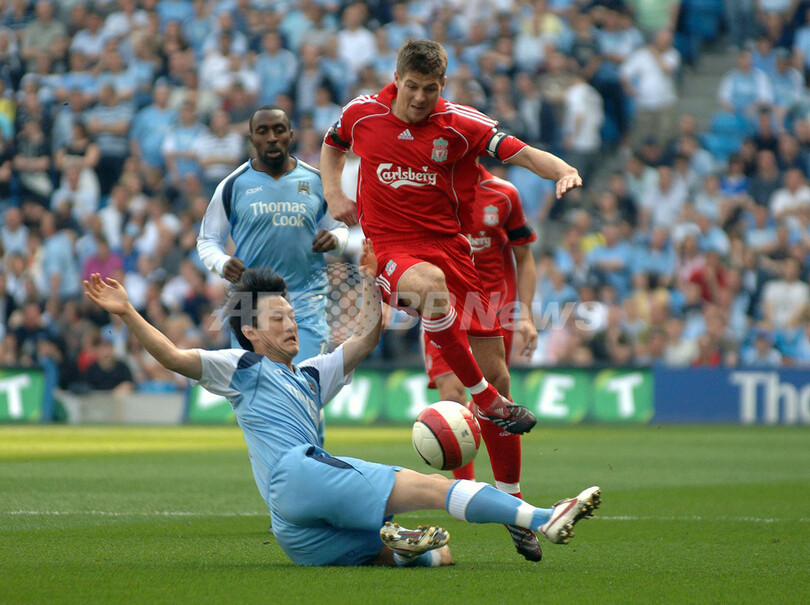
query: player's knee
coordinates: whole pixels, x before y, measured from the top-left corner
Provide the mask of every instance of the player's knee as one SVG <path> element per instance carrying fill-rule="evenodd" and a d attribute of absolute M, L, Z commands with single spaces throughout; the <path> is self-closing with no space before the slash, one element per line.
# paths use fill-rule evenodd
<path fill-rule="evenodd" d="M 449 294 L 444 274 L 440 268 L 430 264 L 425 264 L 420 275 L 419 288 L 420 310 L 424 316 L 432 318 L 441 316 L 448 312 L 449 304 Z"/>

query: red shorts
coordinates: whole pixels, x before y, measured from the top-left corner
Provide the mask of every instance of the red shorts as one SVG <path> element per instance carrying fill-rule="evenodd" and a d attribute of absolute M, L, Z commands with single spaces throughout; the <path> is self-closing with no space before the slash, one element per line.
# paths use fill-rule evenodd
<path fill-rule="evenodd" d="M 499 337 L 503 334 L 496 314 L 483 294 L 483 287 L 473 262 L 469 242 L 463 235 L 404 242 L 396 242 L 372 240 L 378 263 L 378 273 L 376 281 L 381 290 L 383 300 L 392 307 L 407 309 L 400 304 L 398 285 L 402 275 L 414 265 L 425 262 L 431 263 L 443 271 L 452 304 L 459 317 L 462 329 L 471 335 L 482 337 Z"/>
<path fill-rule="evenodd" d="M 437 378 L 453 372 L 438 348 L 432 342 L 429 338 L 426 332 L 422 331 L 423 345 L 423 355 L 425 367 L 430 380 L 428 387 L 433 389 L 437 388 L 435 382 Z M 514 331 L 507 327 L 503 327 L 502 334 L 504 341 L 506 364 L 509 365 L 511 349 L 513 340 Z"/>

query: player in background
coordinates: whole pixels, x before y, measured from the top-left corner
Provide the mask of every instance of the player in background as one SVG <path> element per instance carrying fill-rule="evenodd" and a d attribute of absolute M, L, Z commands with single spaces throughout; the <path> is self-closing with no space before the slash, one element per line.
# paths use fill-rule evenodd
<path fill-rule="evenodd" d="M 461 233 L 461 216 L 470 210 L 478 177 L 475 160 L 484 154 L 528 168 L 542 177 L 555 180 L 558 198 L 582 183 L 577 170 L 555 156 L 532 147 L 498 130 L 496 122 L 475 109 L 446 101 L 440 95 L 446 82 L 447 53 L 441 45 L 430 40 L 408 41 L 399 51 L 394 81 L 377 94 L 359 96 L 344 107 L 341 117 L 326 134 L 320 157 L 325 196 L 333 216 L 349 225 L 360 223 L 366 236 L 373 241 L 379 263 L 378 283 L 388 304 L 418 312 L 429 337 L 440 349 L 482 413 L 506 431 L 517 434 L 528 432 L 537 420 L 526 407 L 509 404 L 509 377 L 500 325 L 489 320 L 481 282 L 472 262 L 469 243 Z M 340 180 L 347 149 L 352 149 L 361 159 L 356 203 L 341 191 Z"/>
<path fill-rule="evenodd" d="M 271 105 L 257 108 L 251 118 L 249 139 L 257 156 L 241 165 L 217 186 L 202 222 L 197 242 L 199 256 L 208 269 L 233 283 L 238 281 L 246 267 L 269 267 L 283 277 L 290 291 L 290 299 L 299 322 L 300 350 L 298 361 L 326 352 L 329 340 L 326 312 L 326 296 L 328 285 L 324 257 L 325 252 L 342 253 L 348 239 L 348 227 L 333 219 L 324 200 L 320 174 L 316 169 L 290 155 L 289 148 L 294 136 L 289 117 L 283 109 Z M 235 334 L 231 345 L 246 348 L 247 342 L 243 335 Z M 233 256 L 226 254 L 226 243 L 230 235 L 237 247 Z"/>
<path fill-rule="evenodd" d="M 474 263 L 483 283 L 484 295 L 490 301 L 490 310 L 499 317 L 503 332 L 506 361 L 508 366 L 514 338 L 521 353 L 529 357 L 536 347 L 537 332 L 530 314 L 536 279 L 535 263 L 529 246 L 538 237 L 527 223 L 518 191 L 512 184 L 489 173 L 484 167 L 478 165 L 479 178 L 471 211 L 462 227 L 472 248 Z M 503 430 L 473 406 L 473 412 L 477 415 L 488 452 L 497 488 L 520 499 L 521 449 L 520 437 Z M 454 401 L 467 405 L 467 392 L 442 353 L 424 332 L 425 365 L 430 379 L 430 387 L 438 389 L 440 400 Z M 534 532 L 512 525 L 507 526 L 518 553 L 531 561 L 541 561 L 542 551 Z M 474 461 L 452 472 L 455 478 L 473 480 L 475 476 Z"/>
<path fill-rule="evenodd" d="M 299 350 L 294 310 L 284 296 L 284 281 L 267 269 L 246 269 L 234 287 L 229 302 L 231 326 L 247 340 L 250 350 L 181 350 L 140 315 L 129 302 L 125 289 L 115 280 L 94 275 L 83 284 L 87 297 L 110 313 L 118 314 L 149 353 L 165 367 L 200 383 L 231 402 L 248 447 L 255 481 L 270 511 L 277 542 L 294 563 L 301 565 L 357 565 L 373 563 L 406 566 L 435 566 L 451 563 L 447 531 L 433 526 L 411 531 L 389 522 L 392 515 L 417 510 L 445 510 L 458 519 L 476 523 L 514 524 L 540 532 L 553 543 L 567 543 L 576 522 L 590 515 L 600 502 L 600 488 L 592 487 L 549 508 L 536 508 L 485 483 L 447 478 L 351 458 L 331 456 L 321 448 L 317 432 L 319 411 L 351 378 L 354 369 L 378 343 L 381 325 L 381 300 L 375 282 L 377 263 L 371 243 L 366 241 L 361 254 L 360 269 L 363 280 L 363 300 L 354 333 L 332 353 L 293 364 Z"/>

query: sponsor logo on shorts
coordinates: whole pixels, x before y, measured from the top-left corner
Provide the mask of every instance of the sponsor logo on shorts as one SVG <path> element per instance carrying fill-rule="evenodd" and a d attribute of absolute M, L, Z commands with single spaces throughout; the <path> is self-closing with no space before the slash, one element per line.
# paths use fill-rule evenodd
<path fill-rule="evenodd" d="M 381 163 L 376 170 L 379 181 L 396 189 L 404 185 L 409 185 L 419 187 L 430 185 L 435 186 L 437 181 L 437 173 L 433 172 L 429 172 L 427 166 L 423 166 L 421 172 L 408 167 L 395 166 L 391 163 Z"/>

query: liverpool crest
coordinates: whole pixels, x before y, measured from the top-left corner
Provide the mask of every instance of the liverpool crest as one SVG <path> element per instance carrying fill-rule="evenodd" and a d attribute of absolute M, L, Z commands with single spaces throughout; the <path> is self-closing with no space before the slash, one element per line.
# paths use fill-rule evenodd
<path fill-rule="evenodd" d="M 491 205 L 484 208 L 484 214 L 483 219 L 483 223 L 489 226 L 494 226 L 498 225 L 499 219 L 497 206 Z"/>
<path fill-rule="evenodd" d="M 443 162 L 447 160 L 448 156 L 448 141 L 442 138 L 433 140 L 433 144 L 432 155 L 431 157 L 433 161 L 438 162 Z"/>

